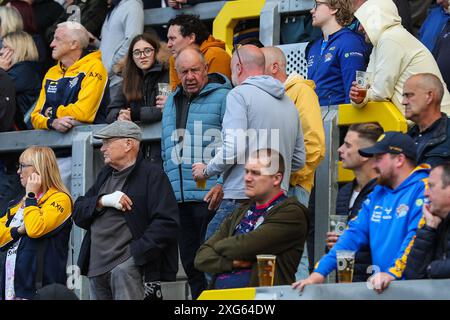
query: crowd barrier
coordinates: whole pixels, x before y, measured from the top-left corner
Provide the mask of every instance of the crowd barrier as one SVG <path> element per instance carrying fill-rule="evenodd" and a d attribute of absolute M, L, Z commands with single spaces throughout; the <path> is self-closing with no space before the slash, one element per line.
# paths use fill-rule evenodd
<path fill-rule="evenodd" d="M 219 290 L 208 290 L 203 292 L 198 300 L 450 300 L 450 280 L 440 280 L 421 280 L 393 281 L 383 293 L 379 294 L 369 287 L 367 283 L 331 284 L 311 285 L 306 287 L 302 293 L 291 288 L 291 286 L 282 286 Z"/>

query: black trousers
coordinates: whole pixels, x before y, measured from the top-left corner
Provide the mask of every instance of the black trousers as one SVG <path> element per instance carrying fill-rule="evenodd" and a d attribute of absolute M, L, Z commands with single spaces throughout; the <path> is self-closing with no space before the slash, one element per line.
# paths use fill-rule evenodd
<path fill-rule="evenodd" d="M 184 202 L 178 204 L 180 216 L 181 233 L 180 236 L 180 255 L 183 267 L 187 275 L 190 288 L 193 300 L 198 298 L 202 291 L 206 289 L 207 285 L 206 279 L 204 273 L 195 269 L 194 264 L 195 255 L 199 247 L 204 241 L 206 228 L 214 213 L 215 212 L 207 210 L 208 204 L 204 202 Z"/>

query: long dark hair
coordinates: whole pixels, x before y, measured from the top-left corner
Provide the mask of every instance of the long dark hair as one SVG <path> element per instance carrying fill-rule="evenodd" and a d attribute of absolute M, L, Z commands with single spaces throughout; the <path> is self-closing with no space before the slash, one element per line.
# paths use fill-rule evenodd
<path fill-rule="evenodd" d="M 134 37 L 130 44 L 125 62 L 125 67 L 123 73 L 123 92 L 128 102 L 136 101 L 140 101 L 142 99 L 143 95 L 142 89 L 143 85 L 143 79 L 144 75 L 142 70 L 138 68 L 133 59 L 133 50 L 134 46 L 138 41 L 142 40 L 148 42 L 154 49 L 154 63 L 156 63 L 156 59 L 158 52 L 160 48 L 159 40 L 152 35 L 147 33 L 143 33 Z"/>

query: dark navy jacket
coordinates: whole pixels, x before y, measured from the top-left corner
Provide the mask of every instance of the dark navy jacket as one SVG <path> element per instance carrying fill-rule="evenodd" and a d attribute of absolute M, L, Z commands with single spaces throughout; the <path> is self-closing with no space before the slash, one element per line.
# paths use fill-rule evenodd
<path fill-rule="evenodd" d="M 438 123 L 433 124 L 430 128 L 425 131 L 429 136 L 425 143 L 425 147 L 418 148 L 417 163 L 419 164 L 426 163 L 432 166 L 434 166 L 444 162 L 450 160 L 450 123 L 447 115 L 443 111 Z M 415 141 L 420 138 L 419 126 L 415 125 L 407 132 Z"/>
<path fill-rule="evenodd" d="M 35 68 L 35 62 L 26 61 L 20 62 L 11 67 L 7 72 L 13 81 L 16 89 L 16 124 L 22 125 L 24 116 L 38 99 L 41 88 L 41 80 Z"/>
<path fill-rule="evenodd" d="M 321 106 L 341 104 L 350 102 L 349 94 L 352 83 L 355 79 L 357 69 L 365 71 L 367 66 L 366 62 L 367 48 L 363 36 L 347 28 L 344 28 L 329 36 L 328 42 L 322 54 L 321 49 L 323 38 L 318 39 L 311 44 L 307 50 L 308 74 L 308 79 L 316 81 L 316 92 L 319 97 L 319 101 Z"/>
<path fill-rule="evenodd" d="M 122 191 L 129 196 L 133 203 L 131 211 L 124 214 L 127 225 L 132 235 L 130 246 L 131 253 L 137 265 L 143 267 L 145 281 L 175 281 L 178 268 L 178 248 L 179 216 L 177 203 L 170 183 L 166 175 L 159 166 L 143 159 L 141 154 L 135 165 L 125 181 Z M 86 275 L 89 267 L 91 240 L 90 227 L 96 218 L 104 212 L 96 210 L 97 202 L 100 196 L 99 191 L 101 187 L 112 173 L 113 167 L 105 166 L 99 174 L 96 181 L 86 194 L 77 199 L 74 206 L 73 218 L 76 225 L 87 230 L 81 246 L 78 262 L 82 275 Z"/>
<path fill-rule="evenodd" d="M 350 200 L 357 180 L 346 184 L 339 189 L 337 199 L 336 210 L 336 214 L 341 215 L 347 215 L 349 220 L 350 220 L 357 216 L 363 202 L 372 191 L 376 184 L 376 179 L 373 179 L 364 186 L 355 200 L 352 208 L 350 208 Z M 362 248 L 356 253 L 353 280 L 353 282 L 365 282 L 370 275 L 367 273 L 367 269 L 371 264 L 371 255 L 369 246 L 367 246 Z"/>
<path fill-rule="evenodd" d="M 419 279 L 430 278 L 439 279 L 450 278 L 450 259 L 448 259 L 450 252 L 450 215 L 440 223 L 437 229 L 435 229 L 425 226 L 418 230 L 415 241 L 413 245 L 407 261 L 407 265 L 405 271 L 405 275 L 406 279 Z"/>

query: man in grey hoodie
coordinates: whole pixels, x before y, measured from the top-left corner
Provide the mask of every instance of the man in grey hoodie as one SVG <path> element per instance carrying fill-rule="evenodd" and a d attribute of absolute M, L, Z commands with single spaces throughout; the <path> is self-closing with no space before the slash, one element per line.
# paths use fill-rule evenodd
<path fill-rule="evenodd" d="M 288 189 L 291 170 L 296 171 L 303 167 L 305 163 L 305 151 L 303 135 L 297 109 L 285 92 L 283 84 L 279 81 L 270 76 L 265 75 L 265 60 L 263 52 L 254 45 L 245 45 L 235 51 L 231 60 L 232 81 L 235 88 L 229 92 L 227 97 L 226 108 L 222 126 L 222 147 L 208 164 L 199 163 L 193 164 L 193 173 L 194 179 L 204 179 L 210 176 L 223 174 L 224 183 L 223 188 L 224 198 L 218 210 L 208 226 L 206 234 L 206 240 L 217 230 L 223 220 L 241 204 L 248 201 L 245 192 L 244 178 L 245 172 L 244 165 L 246 160 L 251 152 L 261 148 L 271 148 L 279 151 L 285 160 L 286 168 L 283 180 L 282 189 L 285 193 Z"/>
<path fill-rule="evenodd" d="M 107 69 L 110 82 L 109 86 L 110 90 L 110 97 L 114 97 L 117 90 L 120 90 L 120 85 L 122 78 L 113 72 L 113 66 L 119 62 L 126 54 L 131 41 L 135 36 L 142 33 L 144 28 L 144 13 L 142 0 L 107 0 L 110 7 L 105 21 L 102 28 L 101 35 L 100 50 L 102 53 L 102 61 Z M 100 44 L 96 41 L 96 45 Z"/>

